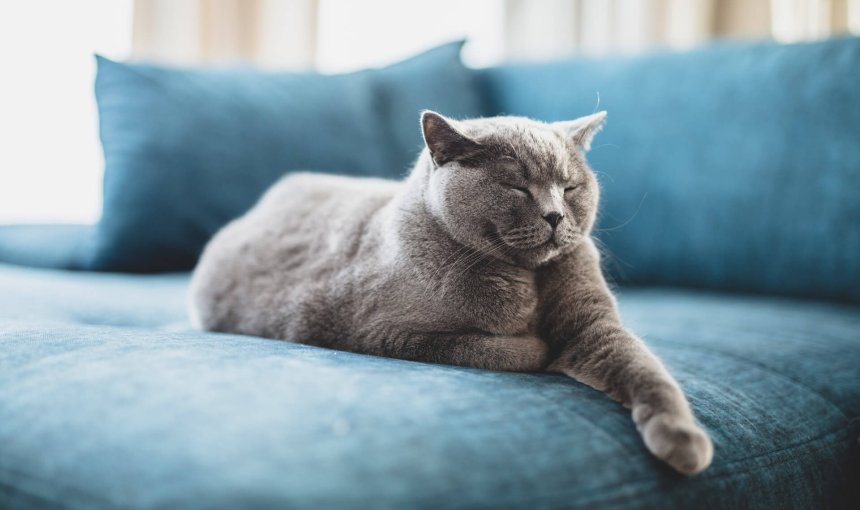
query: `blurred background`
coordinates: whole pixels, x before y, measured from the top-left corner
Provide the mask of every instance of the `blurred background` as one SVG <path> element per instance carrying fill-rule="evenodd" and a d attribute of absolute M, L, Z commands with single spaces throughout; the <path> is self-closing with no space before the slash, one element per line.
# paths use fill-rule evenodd
<path fill-rule="evenodd" d="M 717 38 L 772 39 L 783 42 L 817 39 L 845 33 L 860 34 L 860 0 L 360 0 L 55 0 L 0 3 L 0 59 L 4 68 L 0 109 L 0 223 L 38 222 L 95 223 L 101 210 L 102 159 L 92 85 L 95 71 L 93 52 L 115 59 L 144 59 L 179 65 L 228 65 L 242 62 L 268 69 L 307 70 L 334 73 L 385 65 L 451 39 L 468 38 L 463 57 L 468 65 L 485 66 L 512 60 L 544 60 L 571 54 L 598 56 L 636 53 L 658 49 L 687 49 Z"/>

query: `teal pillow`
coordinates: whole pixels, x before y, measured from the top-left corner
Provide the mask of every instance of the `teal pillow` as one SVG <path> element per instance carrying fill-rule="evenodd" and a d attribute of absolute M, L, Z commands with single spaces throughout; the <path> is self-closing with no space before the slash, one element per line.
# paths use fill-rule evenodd
<path fill-rule="evenodd" d="M 338 75 L 263 72 L 250 69 L 179 69 L 143 64 L 118 63 L 99 56 L 96 93 L 100 118 L 100 132 L 105 155 L 104 207 L 87 264 L 88 269 L 139 272 L 186 270 L 192 268 L 204 244 L 222 225 L 246 211 L 268 186 L 288 171 L 311 170 L 361 176 L 401 177 L 422 148 L 418 114 L 426 107 L 460 117 L 481 116 L 483 109 L 472 72 L 459 61 L 462 42 L 449 43 L 392 66 Z"/>
<path fill-rule="evenodd" d="M 548 120 L 570 119 L 593 112 L 598 105 L 609 112 L 606 128 L 596 139 L 588 158 L 600 177 L 603 193 L 599 235 L 606 246 L 608 267 L 621 283 L 677 285 L 860 301 L 860 73 L 860 38 L 846 38 L 806 44 L 724 43 L 688 53 L 665 53 L 629 58 L 595 59 L 577 58 L 548 63 L 502 66 L 484 71 L 480 78 L 493 110 Z"/>

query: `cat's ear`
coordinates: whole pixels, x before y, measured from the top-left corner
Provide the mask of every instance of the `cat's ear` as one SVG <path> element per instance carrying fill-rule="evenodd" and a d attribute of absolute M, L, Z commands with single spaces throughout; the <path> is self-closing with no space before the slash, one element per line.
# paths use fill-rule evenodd
<path fill-rule="evenodd" d="M 463 134 L 456 126 L 456 122 L 430 110 L 424 110 L 421 116 L 422 129 L 424 140 L 436 165 L 440 166 L 452 161 L 463 159 L 476 154 L 480 149 L 480 145 Z"/>
<path fill-rule="evenodd" d="M 567 134 L 575 145 L 582 150 L 586 151 L 590 150 L 593 137 L 603 128 L 607 112 L 601 111 L 596 113 L 569 121 L 557 122 L 553 123 L 553 126 Z"/>

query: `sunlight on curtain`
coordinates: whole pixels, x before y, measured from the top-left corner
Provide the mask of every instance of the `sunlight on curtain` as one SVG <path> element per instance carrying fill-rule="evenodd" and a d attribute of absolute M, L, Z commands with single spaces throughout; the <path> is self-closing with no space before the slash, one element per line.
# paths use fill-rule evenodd
<path fill-rule="evenodd" d="M 317 30 L 317 0 L 136 0 L 134 11 L 134 57 L 181 65 L 215 64 L 220 65 L 242 62 L 251 63 L 259 67 L 283 69 L 305 69 L 313 66 Z"/>
<path fill-rule="evenodd" d="M 388 64 L 438 44 L 461 38 L 469 38 L 469 43 L 464 49 L 464 61 L 471 65 L 486 65 L 502 60 L 504 49 L 504 2 L 493 0 L 435 0 L 431 2 L 420 2 L 396 0 L 366 0 L 359 2 L 348 0 L 320 0 L 316 63 L 318 68 L 325 72 L 339 72 Z"/>
<path fill-rule="evenodd" d="M 97 117 L 93 91 L 94 64 L 93 53 L 98 52 L 113 58 L 124 58 L 130 50 L 132 0 L 29 0 L 0 3 L 0 60 L 3 66 L 3 83 L 0 99 L 0 223 L 29 222 L 95 222 L 100 211 L 101 197 L 102 155 L 97 132 Z"/>
<path fill-rule="evenodd" d="M 791 42 L 816 39 L 847 32 L 860 34 L 860 0 L 771 0 L 773 37 L 777 40 L 784 42 Z"/>
<path fill-rule="evenodd" d="M 508 14 L 506 23 L 507 57 L 517 59 L 537 59 L 573 53 L 597 56 L 621 53 L 630 54 L 662 48 L 684 50 L 719 38 L 748 39 L 774 39 L 784 42 L 811 40 L 847 33 L 860 33 L 860 0 L 542 0 L 506 0 Z"/>

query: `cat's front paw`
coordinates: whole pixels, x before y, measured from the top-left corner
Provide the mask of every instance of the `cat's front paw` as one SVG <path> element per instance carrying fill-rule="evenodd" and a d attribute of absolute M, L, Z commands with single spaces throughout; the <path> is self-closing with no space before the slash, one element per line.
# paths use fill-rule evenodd
<path fill-rule="evenodd" d="M 654 415 L 647 419 L 640 427 L 641 434 L 647 447 L 655 456 L 668 464 L 677 471 L 687 476 L 701 472 L 710 465 L 713 454 L 713 446 L 708 434 L 689 418 L 664 413 Z"/>

